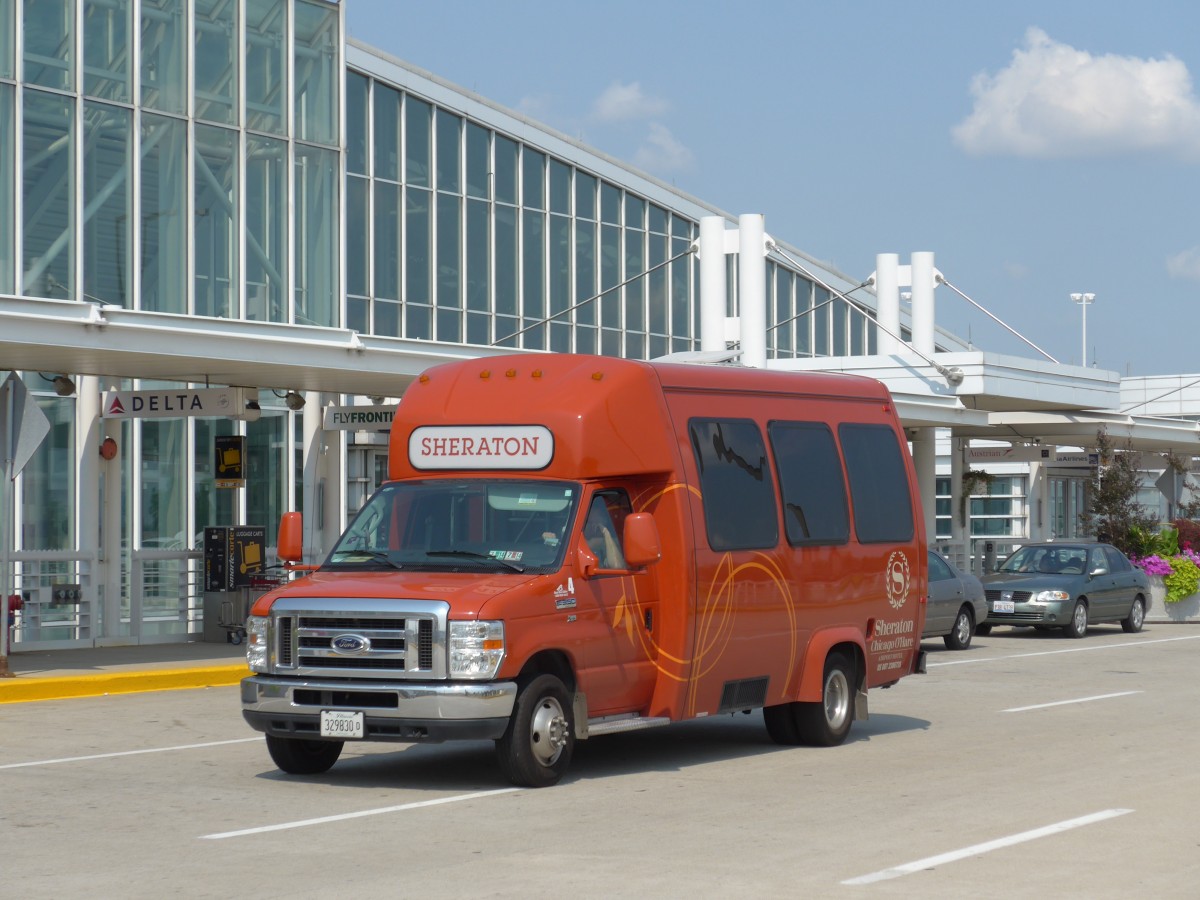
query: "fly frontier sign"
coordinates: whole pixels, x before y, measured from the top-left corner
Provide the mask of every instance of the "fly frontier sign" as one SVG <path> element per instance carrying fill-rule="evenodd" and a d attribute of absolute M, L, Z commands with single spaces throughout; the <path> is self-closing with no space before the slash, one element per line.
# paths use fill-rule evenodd
<path fill-rule="evenodd" d="M 389 431 L 394 419 L 396 407 L 360 406 L 326 406 L 323 411 L 323 429 L 329 431 Z"/>
<path fill-rule="evenodd" d="M 240 388 L 220 388 L 126 391 L 112 390 L 105 392 L 102 402 L 102 418 L 109 419 L 203 417 L 235 417 L 242 413 L 245 405 Z"/>

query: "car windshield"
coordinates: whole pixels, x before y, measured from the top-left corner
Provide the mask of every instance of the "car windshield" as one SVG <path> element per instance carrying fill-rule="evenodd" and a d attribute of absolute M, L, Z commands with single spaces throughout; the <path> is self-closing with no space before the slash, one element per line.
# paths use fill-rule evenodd
<path fill-rule="evenodd" d="M 999 570 L 1006 573 L 1039 574 L 1058 574 L 1079 575 L 1086 572 L 1087 548 L 1078 546 L 1052 545 L 1030 545 L 1021 548 L 1006 560 Z"/>
<path fill-rule="evenodd" d="M 579 485 L 570 482 L 479 479 L 414 480 L 387 484 L 367 502 L 336 545 L 325 564 L 325 568 L 374 568 L 440 570 L 487 569 L 523 572 L 558 569 L 580 493 Z"/>

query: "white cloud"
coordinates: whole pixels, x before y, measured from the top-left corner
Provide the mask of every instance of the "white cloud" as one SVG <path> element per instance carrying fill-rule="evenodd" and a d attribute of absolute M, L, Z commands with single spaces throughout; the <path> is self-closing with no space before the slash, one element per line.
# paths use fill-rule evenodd
<path fill-rule="evenodd" d="M 668 104 L 664 100 L 644 94 L 639 82 L 625 84 L 614 81 L 597 99 L 593 105 L 593 116 L 600 121 L 611 122 L 634 119 L 647 119 L 660 115 L 667 110 Z"/>
<path fill-rule="evenodd" d="M 660 174 L 690 170 L 695 162 L 692 152 L 675 138 L 666 126 L 651 122 L 649 126 L 649 133 L 643 143 L 635 153 L 634 163 L 641 168 L 654 173 Z"/>
<path fill-rule="evenodd" d="M 1200 245 L 1185 250 L 1167 258 L 1167 269 L 1169 274 L 1176 278 L 1200 281 Z"/>
<path fill-rule="evenodd" d="M 1143 151 L 1162 151 L 1200 161 L 1200 107 L 1186 65 L 1172 56 L 1152 60 L 1109 54 L 1098 57 L 1055 41 L 1039 28 L 1028 29 L 1023 48 L 1014 51 L 1010 65 L 996 74 L 979 73 L 970 85 L 975 105 L 970 115 L 951 130 L 956 143 L 969 154 L 1054 158 L 1107 155 Z"/>

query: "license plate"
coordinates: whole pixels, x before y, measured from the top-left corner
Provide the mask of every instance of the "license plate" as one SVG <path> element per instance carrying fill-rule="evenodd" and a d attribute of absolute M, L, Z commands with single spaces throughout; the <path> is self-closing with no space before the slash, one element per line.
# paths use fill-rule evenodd
<path fill-rule="evenodd" d="M 322 710 L 320 714 L 320 737 L 326 737 L 352 740 L 364 738 L 364 714 L 360 711 L 330 710 Z"/>
<path fill-rule="evenodd" d="M 1015 601 L 1009 601 L 999 600 L 994 602 L 993 607 L 993 612 L 998 613 L 1008 613 L 1010 614 L 1015 612 Z"/>

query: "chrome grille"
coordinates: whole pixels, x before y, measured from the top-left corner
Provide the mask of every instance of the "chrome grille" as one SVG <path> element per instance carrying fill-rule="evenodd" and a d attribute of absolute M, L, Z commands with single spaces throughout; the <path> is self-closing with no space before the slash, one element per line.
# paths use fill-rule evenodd
<path fill-rule="evenodd" d="M 276 670 L 293 674 L 366 678 L 415 679 L 445 678 L 448 604 L 434 601 L 332 598 L 327 600 L 286 598 L 276 601 L 271 612 L 276 640 Z M 339 637 L 349 638 L 360 647 L 352 650 L 335 649 L 334 642 Z"/>
<path fill-rule="evenodd" d="M 1028 601 L 1033 593 L 1029 591 L 1016 590 L 1012 592 L 1012 600 L 1019 603 Z M 1002 599 L 1000 589 L 988 589 L 985 593 L 987 601 L 996 601 Z"/>

